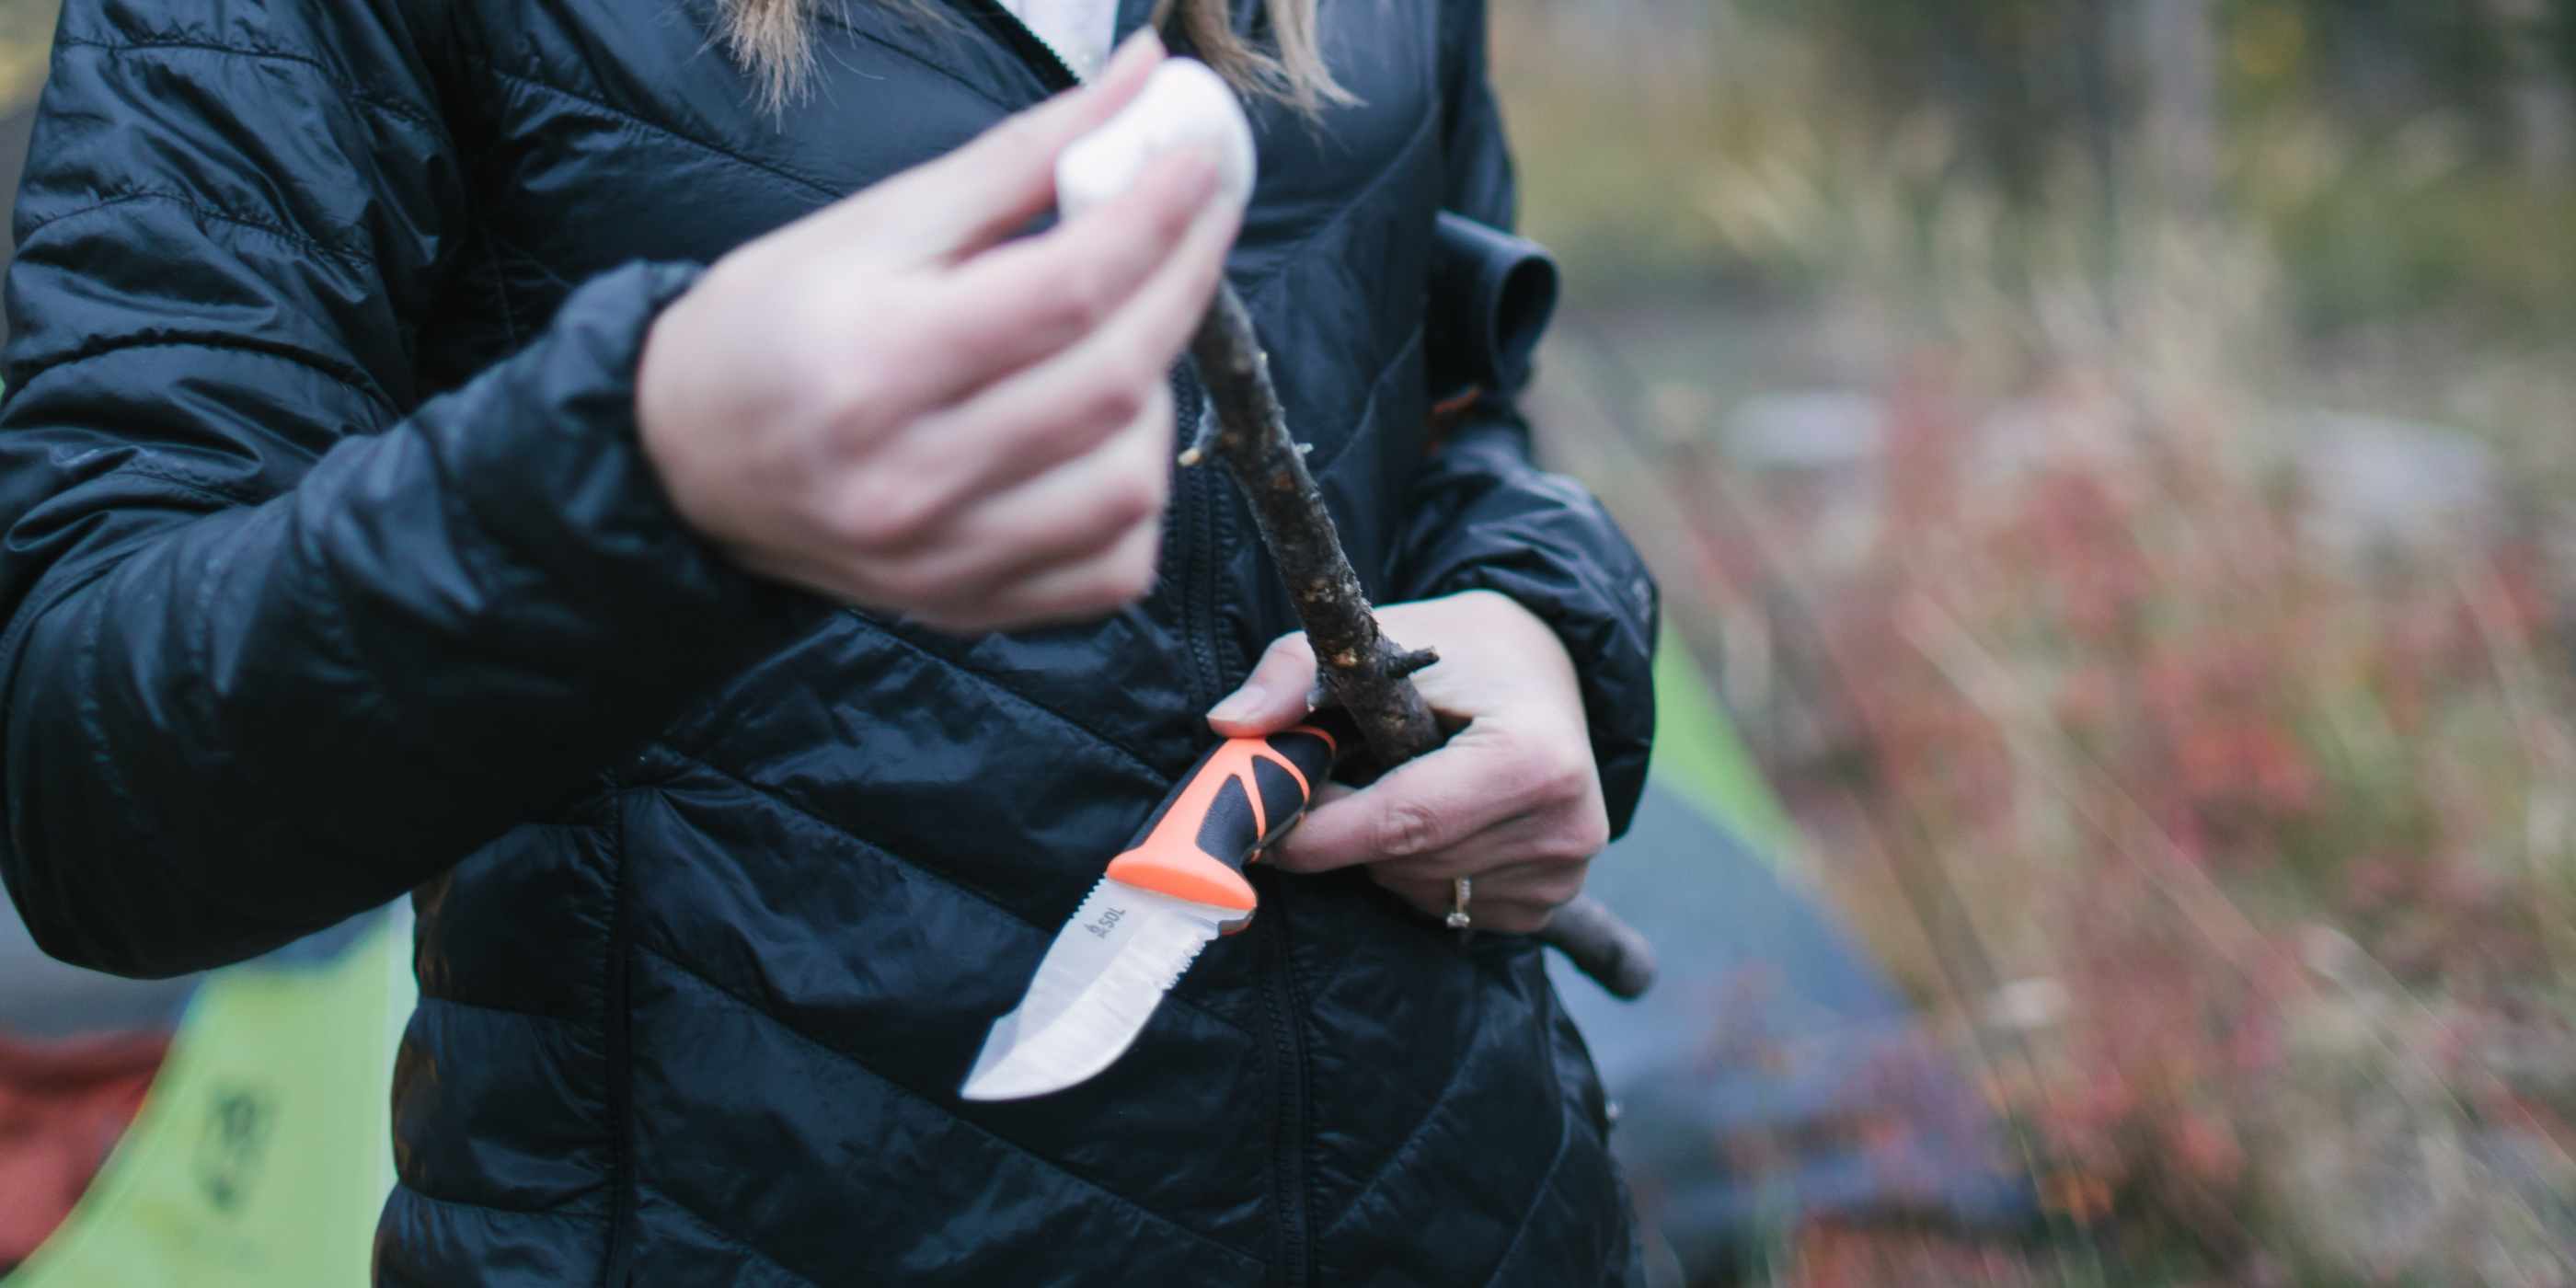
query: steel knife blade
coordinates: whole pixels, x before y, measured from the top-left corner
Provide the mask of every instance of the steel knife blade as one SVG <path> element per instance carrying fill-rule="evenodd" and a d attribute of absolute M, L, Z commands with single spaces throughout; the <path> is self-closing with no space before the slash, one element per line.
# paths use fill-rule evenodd
<path fill-rule="evenodd" d="M 1340 742 L 1316 725 L 1303 725 L 1265 737 L 1228 739 L 1211 748 L 1174 787 L 1055 936 L 1018 1005 L 994 1022 L 960 1090 L 968 1100 L 1011 1100 L 1047 1094 L 1083 1082 L 1111 1065 L 1135 1042 L 1161 1000 L 1211 941 L 1248 925 L 1258 900 L 1241 870 L 1263 847 L 1288 831 L 1327 775 Z"/>

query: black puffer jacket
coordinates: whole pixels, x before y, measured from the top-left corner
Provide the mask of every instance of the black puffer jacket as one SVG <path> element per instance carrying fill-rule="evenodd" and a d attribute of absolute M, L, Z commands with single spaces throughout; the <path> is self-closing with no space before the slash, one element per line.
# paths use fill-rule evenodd
<path fill-rule="evenodd" d="M 950 147 L 1051 90 L 1054 74 L 990 0 L 957 0 L 936 29 L 872 0 L 820 5 L 822 84 L 780 123 L 757 115 L 748 78 L 710 47 L 706 7 L 672 0 L 70 0 L 19 207 L 0 449 L 7 885 L 43 943 L 67 959 L 148 975 L 234 959 L 415 889 L 422 992 L 393 1089 L 400 1185 L 381 1223 L 377 1279 L 394 1284 L 1576 1284 L 1617 1277 L 1629 1240 L 1595 1077 L 1526 940 L 1439 934 L 1358 875 L 1262 880 L 1256 928 L 1211 948 L 1122 1062 L 1072 1091 L 1027 1103 L 960 1104 L 961 1073 L 1103 861 L 1209 738 L 1201 714 L 1293 620 L 1235 499 L 1204 471 L 1181 478 L 1158 591 L 1096 626 L 955 640 L 832 609 L 735 572 L 676 523 L 634 439 L 630 389 L 642 331 L 695 270 L 750 237 Z M 1325 52 L 1364 104 L 1310 125 L 1266 114 L 1261 185 L 1233 263 L 1357 562 L 1382 600 L 1500 588 L 1554 622 L 1582 664 L 1613 811 L 1624 821 L 1644 771 L 1653 593 L 1634 554 L 1581 490 L 1531 468 L 1524 433 L 1499 405 L 1431 452 L 1421 342 L 1432 215 L 1446 205 L 1499 223 L 1511 203 L 1475 0 L 1325 0 Z"/>

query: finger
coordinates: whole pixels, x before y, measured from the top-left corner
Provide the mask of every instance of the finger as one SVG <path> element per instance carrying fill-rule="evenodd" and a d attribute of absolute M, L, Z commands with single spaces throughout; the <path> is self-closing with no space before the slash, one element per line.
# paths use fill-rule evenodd
<path fill-rule="evenodd" d="M 1165 53 L 1158 36 L 1148 27 L 1127 40 L 1094 81 L 1013 115 L 940 158 L 909 170 L 840 204 L 821 230 L 832 235 L 866 239 L 871 248 L 900 262 L 919 262 L 968 254 L 1020 229 L 1054 201 L 1054 162 L 1065 147 L 1108 120 L 1133 98 Z"/>
<path fill-rule="evenodd" d="M 1232 202 L 1217 202 L 1201 208 L 1159 272 L 1138 292 L 1131 306 L 1117 314 L 1097 338 L 1106 354 L 1134 352 L 1158 356 L 1159 364 L 1167 365 L 1194 333 L 1207 312 L 1226 265 L 1226 257 L 1240 229 L 1244 210 Z"/>
<path fill-rule="evenodd" d="M 964 633 L 1093 620 L 1140 600 L 1153 589 L 1161 542 L 1161 525 L 1158 517 L 1134 528 L 1102 555 L 1051 568 L 997 590 L 970 606 L 928 609 L 913 616 L 936 629 Z"/>
<path fill-rule="evenodd" d="M 1053 566 L 1100 556 L 1135 527 L 1159 515 L 1168 501 L 1174 433 L 1169 388 L 1158 384 L 1144 413 L 1095 451 L 1017 485 L 971 502 L 945 531 L 939 542 L 956 553 L 925 561 L 919 572 L 927 589 L 952 588 L 961 599 L 984 596 L 1004 584 L 1030 577 Z"/>
<path fill-rule="evenodd" d="M 1503 863 L 1582 868 L 1608 845 L 1611 831 L 1596 772 L 1585 767 L 1530 771 L 1527 781 L 1532 784 L 1513 796 L 1518 811 L 1454 845 L 1417 856 L 1386 860 L 1381 866 L 1408 876 L 1437 880 L 1474 875 Z"/>
<path fill-rule="evenodd" d="M 1449 880 L 1459 876 L 1476 876 L 1502 865 L 1567 861 L 1547 846 L 1554 820 L 1538 811 L 1524 811 L 1503 818 L 1454 844 L 1417 856 L 1387 859 L 1377 864 L 1377 869 L 1396 876 L 1427 881 Z"/>
<path fill-rule="evenodd" d="M 1097 381 L 1086 389 L 1066 391 L 1062 405 L 1038 408 L 1032 400 L 989 392 L 961 405 L 924 415 L 901 429 L 899 440 L 889 446 L 884 475 L 905 481 L 900 495 L 886 499 L 888 509 L 916 511 L 927 519 L 914 527 L 916 549 L 951 538 L 946 526 L 953 517 L 1111 451 L 1111 445 L 1145 434 L 1159 443 L 1164 459 L 1142 464 L 1115 452 L 1105 471 L 1088 471 L 1086 477 L 1141 475 L 1161 486 L 1169 481 L 1174 428 L 1171 383 L 1157 371 L 1122 386 Z M 1059 502 L 1031 519 L 1045 520 L 1068 511 L 1059 490 L 1049 490 L 1042 498 Z M 1130 442 L 1128 452 L 1143 450 Z"/>
<path fill-rule="evenodd" d="M 1504 889 L 1489 890 L 1487 880 L 1475 879 L 1466 908 L 1474 929 L 1529 935 L 1543 929 L 1563 900 L 1551 901 L 1527 897 Z M 1454 906 L 1454 883 L 1447 881 L 1425 881 L 1381 876 L 1372 870 L 1372 879 L 1429 918 L 1444 920 Z"/>
<path fill-rule="evenodd" d="M 1448 848 L 1527 808 L 1523 797 L 1540 785 L 1530 781 L 1530 758 L 1512 755 L 1495 740 L 1476 738 L 1472 729 L 1441 748 L 1395 768 L 1366 788 L 1346 798 L 1314 807 L 1298 828 L 1282 841 L 1275 861 L 1285 870 L 1307 872 L 1325 871 L 1356 864 L 1422 856 Z"/>
<path fill-rule="evenodd" d="M 1444 901 L 1460 875 L 1471 880 L 1472 899 L 1479 904 L 1516 902 L 1533 906 L 1553 906 L 1570 901 L 1581 893 L 1589 865 L 1542 861 L 1489 861 L 1480 869 L 1437 876 L 1395 864 L 1374 865 L 1368 869 L 1370 876 L 1382 884 L 1401 884 L 1442 890 Z"/>
<path fill-rule="evenodd" d="M 1262 736 L 1296 724 L 1312 712 L 1308 700 L 1315 682 L 1316 662 L 1308 637 L 1300 631 L 1274 639 L 1243 684 L 1211 709 L 1207 718 L 1215 732 L 1227 737 Z"/>
<path fill-rule="evenodd" d="M 1216 164 L 1202 152 L 1188 151 L 1157 159 L 1136 186 L 1114 201 L 1038 236 L 1008 242 L 965 261 L 949 278 L 937 312 L 921 322 L 936 351 L 964 356 L 952 396 L 1056 353 L 1095 331 L 1153 277 L 1205 206 L 1217 180 Z"/>
<path fill-rule="evenodd" d="M 1185 339 L 1204 313 L 1240 214 L 1228 208 L 1202 211 L 1173 253 L 1124 306 L 1079 342 L 1028 368 L 999 380 L 969 400 L 921 422 L 915 441 L 936 451 L 935 458 L 970 470 L 961 490 L 980 493 L 999 481 L 1031 477 L 1093 448 L 1140 413 L 1149 391 L 1164 380 Z M 955 451 L 959 443 L 976 444 L 974 451 Z"/>
<path fill-rule="evenodd" d="M 1408 878 L 1387 878 L 1372 872 L 1371 877 L 1382 887 L 1397 895 L 1424 915 L 1435 918 L 1444 917 L 1451 906 L 1453 888 L 1450 883 Z"/>

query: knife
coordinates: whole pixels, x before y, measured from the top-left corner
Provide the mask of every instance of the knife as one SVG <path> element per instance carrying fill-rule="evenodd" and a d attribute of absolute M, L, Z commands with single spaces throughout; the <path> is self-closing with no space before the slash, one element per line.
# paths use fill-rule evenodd
<path fill-rule="evenodd" d="M 1297 821 L 1328 773 L 1343 740 L 1311 723 L 1262 737 L 1226 739 L 1205 753 L 1157 807 L 1059 932 L 1017 1007 L 994 1022 L 960 1092 L 969 1101 L 1013 1100 L 1047 1094 L 1086 1080 L 1114 1062 L 1133 1042 L 1163 997 L 1210 941 L 1248 926 L 1258 900 L 1242 868 Z"/>

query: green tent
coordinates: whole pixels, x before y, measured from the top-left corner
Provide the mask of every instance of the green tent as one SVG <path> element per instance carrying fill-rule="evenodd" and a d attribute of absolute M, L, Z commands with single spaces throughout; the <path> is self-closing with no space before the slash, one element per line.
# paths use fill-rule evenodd
<path fill-rule="evenodd" d="M 6 1282 L 7 1288 L 134 1288 L 139 1285 L 185 1284 L 193 1288 L 354 1288 L 367 1282 L 375 1221 L 393 1181 L 387 1097 L 395 1042 L 414 1005 L 408 910 L 374 913 L 330 950 L 290 951 L 215 973 L 192 996 L 142 1110 L 68 1220 Z"/>

